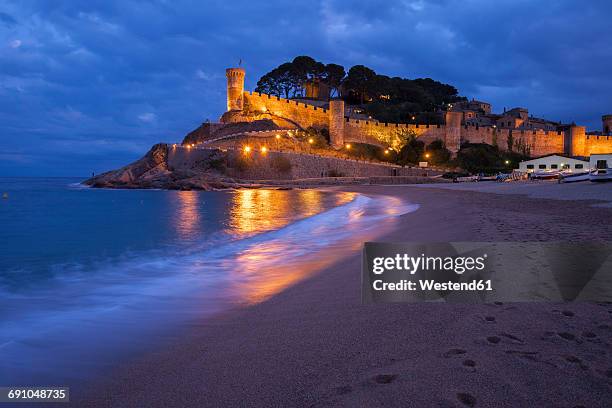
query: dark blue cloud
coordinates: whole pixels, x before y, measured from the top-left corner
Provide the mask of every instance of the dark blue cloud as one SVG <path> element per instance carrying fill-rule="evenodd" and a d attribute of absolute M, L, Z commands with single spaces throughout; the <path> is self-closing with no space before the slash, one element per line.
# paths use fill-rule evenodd
<path fill-rule="evenodd" d="M 525 106 L 534 114 L 556 120 L 575 121 L 594 129 L 600 127 L 600 114 L 612 112 L 612 78 L 608 75 L 612 60 L 606 1 L 575 2 L 483 1 L 303 1 L 282 2 L 166 0 L 129 2 L 113 0 L 80 2 L 78 1 L 7 1 L 0 10 L 0 135 L 3 147 L 0 151 L 0 174 L 24 174 L 85 175 L 116 167 L 140 156 L 153 142 L 175 141 L 207 118 L 216 120 L 225 108 L 224 69 L 242 59 L 247 70 L 247 88 L 254 88 L 258 76 L 301 53 L 347 66 L 364 63 L 380 73 L 409 77 L 430 77 L 453 84 L 463 95 L 491 101 L 498 112 L 504 107 Z"/>

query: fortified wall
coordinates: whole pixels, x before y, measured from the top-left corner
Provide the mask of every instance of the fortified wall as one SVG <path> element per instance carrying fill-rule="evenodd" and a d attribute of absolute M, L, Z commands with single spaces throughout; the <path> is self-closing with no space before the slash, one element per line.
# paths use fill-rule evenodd
<path fill-rule="evenodd" d="M 345 177 L 425 177 L 443 173 L 436 170 L 405 167 L 395 165 L 329 157 L 312 154 L 285 152 L 268 152 L 264 154 L 260 152 L 254 152 L 247 157 L 240 151 L 228 150 L 223 153 L 226 158 L 228 166 L 225 170 L 228 176 L 244 180 L 292 180 L 310 178 Z M 196 171 L 206 168 L 211 158 L 217 156 L 220 151 L 216 148 L 188 148 L 180 146 L 169 147 L 167 159 L 168 167 L 171 171 L 180 171 L 185 172 Z M 275 164 L 280 159 L 288 164 L 283 170 Z M 442 182 L 447 180 L 438 180 Z"/>
<path fill-rule="evenodd" d="M 414 132 L 419 139 L 427 144 L 440 139 L 452 153 L 456 154 L 463 142 L 492 144 L 506 151 L 511 144 L 512 150 L 525 152 L 532 156 L 541 156 L 558 153 L 573 156 L 587 156 L 593 153 L 612 153 L 612 136 L 587 135 L 584 127 L 570 124 L 565 130 L 519 129 L 499 128 L 492 126 L 480 126 L 464 122 L 462 112 L 448 111 L 445 115 L 445 125 L 382 123 L 374 120 L 359 120 L 346 116 L 344 101 L 331 99 L 328 110 L 311 104 L 255 92 L 244 91 L 244 70 L 240 68 L 228 68 L 226 72 L 228 83 L 228 111 L 220 118 L 223 123 L 241 122 L 267 118 L 284 127 L 305 129 L 309 127 L 329 129 L 331 144 L 338 149 L 346 143 L 366 143 L 384 147 L 393 146 L 401 135 L 408 131 Z M 608 118 L 608 126 L 612 127 L 612 115 L 605 115 L 604 120 Z"/>

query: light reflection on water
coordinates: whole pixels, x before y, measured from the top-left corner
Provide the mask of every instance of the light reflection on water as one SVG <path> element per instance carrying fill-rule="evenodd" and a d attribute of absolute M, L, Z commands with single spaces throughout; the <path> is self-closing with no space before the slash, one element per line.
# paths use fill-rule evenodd
<path fill-rule="evenodd" d="M 200 194 L 196 191 L 179 191 L 176 196 L 177 198 L 178 210 L 174 217 L 177 232 L 179 237 L 184 240 L 192 240 L 203 232 L 200 228 Z"/>
<path fill-rule="evenodd" d="M 302 217 L 309 217 L 325 210 L 324 198 L 327 193 L 314 190 L 297 190 L 299 205 L 298 209 L 292 205 L 295 201 L 287 200 L 287 191 L 279 190 L 255 189 L 237 190 L 233 197 L 229 214 L 230 215 L 228 232 L 233 235 L 247 236 L 284 227 L 292 221 L 297 213 Z M 335 205 L 343 205 L 353 200 L 357 196 L 353 193 L 337 193 Z"/>

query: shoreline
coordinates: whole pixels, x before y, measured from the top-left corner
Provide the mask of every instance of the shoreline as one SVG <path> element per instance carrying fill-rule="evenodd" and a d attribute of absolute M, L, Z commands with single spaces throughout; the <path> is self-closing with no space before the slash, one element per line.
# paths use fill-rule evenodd
<path fill-rule="evenodd" d="M 403 400 L 409 407 L 435 404 L 460 405 L 461 399 L 470 394 L 481 405 L 511 406 L 566 404 L 598 406 L 612 395 L 612 382 L 606 358 L 612 338 L 611 306 L 586 303 L 554 304 L 461 305 L 427 304 L 360 305 L 360 254 L 355 252 L 259 304 L 243 309 L 233 310 L 205 321 L 189 336 L 167 350 L 159 350 L 141 361 L 120 366 L 113 381 L 98 383 L 79 401 L 88 406 L 219 406 L 244 403 L 249 406 L 284 405 L 302 406 L 323 405 L 353 406 L 362 405 L 377 406 Z M 612 235 L 601 222 L 601 217 L 612 216 L 612 209 L 587 207 L 585 201 L 560 201 L 517 196 L 401 186 L 342 186 L 342 191 L 396 196 L 420 205 L 419 211 L 401 216 L 396 227 L 379 240 L 459 241 L 548 240 L 599 239 L 612 242 Z M 508 397 L 506 405 L 492 398 L 502 390 Z M 495 345 L 486 340 L 495 335 L 502 341 Z M 543 378 L 555 378 L 542 389 Z M 571 333 L 572 342 L 557 333 Z M 546 375 L 536 376 L 533 370 L 542 370 Z M 488 314 L 495 318 L 492 323 L 484 319 Z M 572 319 L 561 312 L 571 310 Z"/>

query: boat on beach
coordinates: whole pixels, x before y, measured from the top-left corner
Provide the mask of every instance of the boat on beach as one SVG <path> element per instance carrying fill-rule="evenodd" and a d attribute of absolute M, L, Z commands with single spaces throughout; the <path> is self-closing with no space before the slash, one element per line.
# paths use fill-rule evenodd
<path fill-rule="evenodd" d="M 590 176 L 590 172 L 586 171 L 584 172 L 580 172 L 576 173 L 570 172 L 563 172 L 559 174 L 559 182 L 562 183 L 568 183 L 575 182 L 588 181 Z"/>
<path fill-rule="evenodd" d="M 589 180 L 592 182 L 599 182 L 612 181 L 612 168 L 607 168 L 603 169 L 596 169 L 589 174 Z"/>
<path fill-rule="evenodd" d="M 530 174 L 530 179 L 546 180 L 547 179 L 554 179 L 559 177 L 560 173 L 559 171 L 553 171 L 547 170 L 549 171 L 542 171 L 534 172 Z"/>

